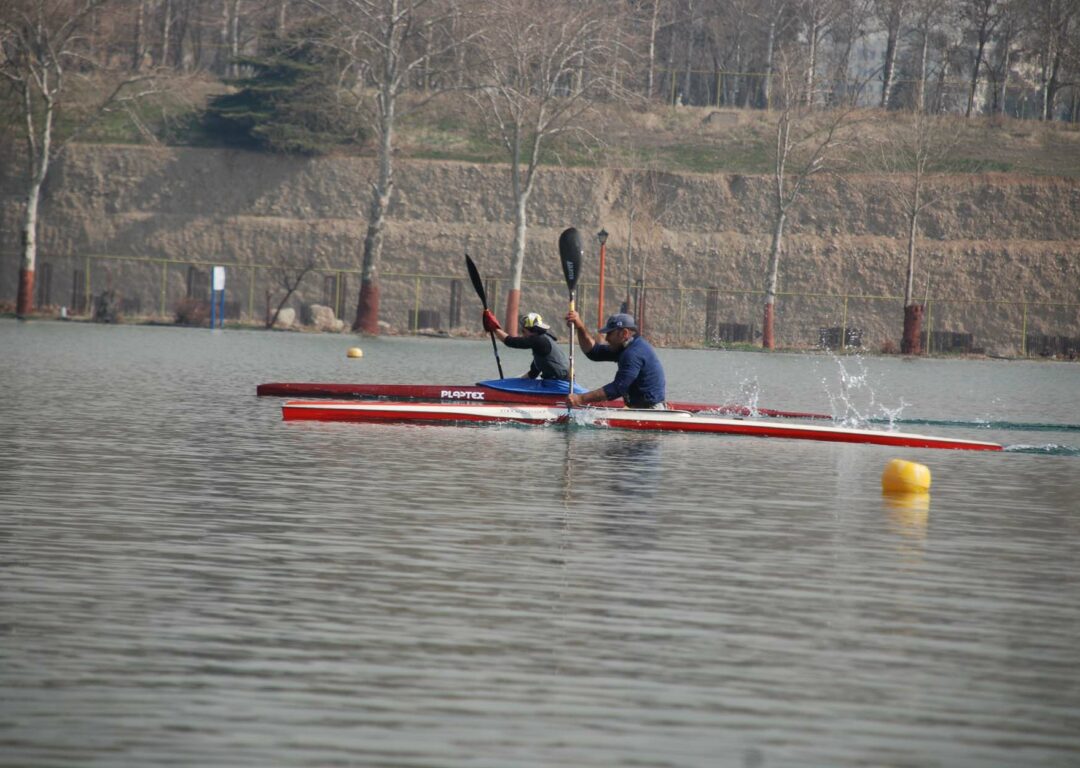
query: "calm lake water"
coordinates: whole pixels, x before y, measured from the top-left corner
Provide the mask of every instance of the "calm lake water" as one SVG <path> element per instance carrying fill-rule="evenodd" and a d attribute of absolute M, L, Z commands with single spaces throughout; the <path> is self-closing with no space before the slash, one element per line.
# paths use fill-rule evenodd
<path fill-rule="evenodd" d="M 488 341 L 398 339 L 4 321 L 0 324 L 0 764 L 7 766 L 1074 766 L 1080 763 L 1080 429 L 1037 426 L 1080 424 L 1080 365 L 995 361 L 946 361 L 662 350 L 672 398 L 832 412 L 851 421 L 899 416 L 903 429 L 1002 442 L 1012 450 L 997 454 L 900 449 L 710 435 L 655 435 L 588 429 L 283 423 L 278 400 L 254 396 L 260 381 L 342 381 L 467 384 L 496 375 Z M 932 494 L 923 505 L 881 496 L 880 471 L 895 456 L 926 463 L 933 472 Z M 578 376 L 586 385 L 604 384 L 614 367 L 582 362 Z M 508 375 L 526 370 L 523 354 L 502 350 Z M 345 349 L 362 345 L 363 360 L 347 360 Z"/>

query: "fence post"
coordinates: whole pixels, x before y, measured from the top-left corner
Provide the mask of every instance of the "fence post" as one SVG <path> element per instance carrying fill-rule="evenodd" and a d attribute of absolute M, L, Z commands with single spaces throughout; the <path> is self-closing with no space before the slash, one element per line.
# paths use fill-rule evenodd
<path fill-rule="evenodd" d="M 1022 336 L 1021 351 L 1023 357 L 1027 357 L 1026 341 L 1027 313 L 1027 307 L 1026 296 L 1022 301 L 1023 312 L 1022 329 Z"/>
<path fill-rule="evenodd" d="M 841 350 L 843 352 L 846 348 L 846 333 L 847 327 L 848 299 L 849 297 L 845 290 L 843 302 L 842 321 L 840 344 Z"/>
<path fill-rule="evenodd" d="M 92 315 L 93 311 L 91 293 L 90 262 L 90 256 L 88 253 L 85 260 L 85 291 L 84 295 L 85 303 L 85 310 L 90 312 Z"/>
<path fill-rule="evenodd" d="M 677 337 L 680 344 L 684 343 L 683 342 L 684 312 L 685 305 L 684 296 L 684 290 L 681 285 L 678 289 L 679 302 L 678 317 L 678 333 Z"/>
<path fill-rule="evenodd" d="M 418 331 L 418 316 L 420 300 L 420 295 L 421 287 L 419 274 L 415 278 L 414 305 L 414 311 L 411 325 L 413 325 L 411 329 L 414 334 Z"/>
<path fill-rule="evenodd" d="M 257 270 L 256 266 L 253 263 L 250 267 L 248 294 L 248 301 L 247 316 L 254 322 L 254 297 L 255 291 L 254 289 L 256 280 Z"/>
<path fill-rule="evenodd" d="M 166 313 L 167 274 L 168 262 L 163 260 L 162 265 L 162 272 L 159 316 L 164 317 Z"/>
<path fill-rule="evenodd" d="M 926 354 L 930 355 L 932 348 L 932 302 L 927 299 L 927 332 L 926 330 L 927 338 L 927 345 Z"/>

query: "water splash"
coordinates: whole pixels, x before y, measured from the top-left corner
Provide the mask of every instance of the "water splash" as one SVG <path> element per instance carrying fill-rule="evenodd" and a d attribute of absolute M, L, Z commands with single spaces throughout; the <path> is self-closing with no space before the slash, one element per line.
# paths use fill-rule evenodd
<path fill-rule="evenodd" d="M 745 379 L 741 382 L 740 387 L 741 396 L 740 403 L 749 409 L 749 415 L 755 418 L 761 416 L 759 409 L 760 391 L 760 384 L 758 379 L 755 375 L 752 379 Z"/>
<path fill-rule="evenodd" d="M 1050 443 L 1042 445 L 1019 444 L 1003 446 L 1005 452 L 1059 456 L 1080 456 L 1080 447 L 1070 446 Z"/>
<path fill-rule="evenodd" d="M 880 423 L 929 426 L 952 427 L 1020 431 L 1045 431 L 1080 432 L 1080 424 L 1057 424 L 1053 423 L 1000 421 L 987 419 L 931 419 L 909 418 L 902 419 L 898 417 L 894 419 L 878 418 L 871 418 L 868 423 Z"/>
<path fill-rule="evenodd" d="M 830 404 L 830 414 L 837 425 L 849 428 L 863 428 L 872 423 L 888 425 L 890 429 L 896 429 L 904 409 L 909 404 L 904 401 L 893 407 L 880 402 L 864 358 L 856 354 L 842 358 L 831 352 L 831 359 L 835 363 L 839 377 L 839 391 L 832 387 L 829 377 L 822 377 L 822 385 Z"/>

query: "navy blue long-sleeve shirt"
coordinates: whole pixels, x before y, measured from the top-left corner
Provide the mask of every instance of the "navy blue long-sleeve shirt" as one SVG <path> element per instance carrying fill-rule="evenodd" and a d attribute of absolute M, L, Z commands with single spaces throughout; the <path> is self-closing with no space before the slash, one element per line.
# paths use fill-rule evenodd
<path fill-rule="evenodd" d="M 664 402 L 666 398 L 666 383 L 663 368 L 653 347 L 641 336 L 636 336 L 628 345 L 616 353 L 607 343 L 596 344 L 585 354 L 589 359 L 597 362 L 608 361 L 618 362 L 618 369 L 614 380 L 602 388 L 609 399 L 624 398 L 630 407 L 640 407 Z"/>

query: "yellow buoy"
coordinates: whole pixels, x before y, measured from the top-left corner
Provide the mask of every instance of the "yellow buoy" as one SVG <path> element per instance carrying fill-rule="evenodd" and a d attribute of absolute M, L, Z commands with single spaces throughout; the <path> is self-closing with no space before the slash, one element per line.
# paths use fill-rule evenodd
<path fill-rule="evenodd" d="M 361 358 L 363 355 L 362 349 L 358 347 L 352 347 L 347 350 L 347 358 Z"/>
<path fill-rule="evenodd" d="M 900 459 L 893 459 L 886 466 L 881 477 L 882 491 L 892 493 L 928 493 L 931 483 L 931 474 L 929 469 L 924 465 Z"/>

